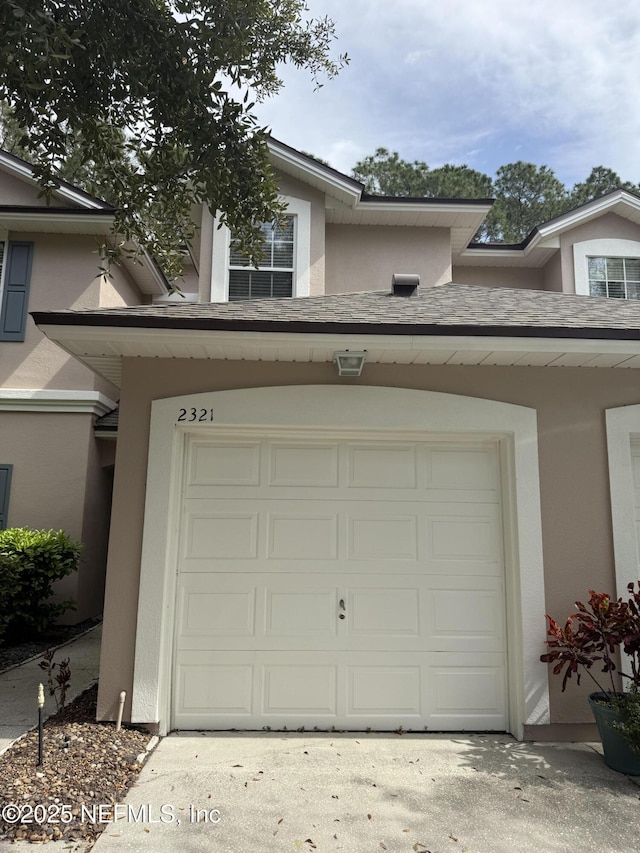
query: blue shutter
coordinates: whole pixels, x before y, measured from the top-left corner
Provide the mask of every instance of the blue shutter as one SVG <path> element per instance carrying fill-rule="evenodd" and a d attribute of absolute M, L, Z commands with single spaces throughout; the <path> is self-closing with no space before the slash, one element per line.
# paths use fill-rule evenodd
<path fill-rule="evenodd" d="M 0 530 L 6 529 L 7 524 L 9 501 L 10 490 L 12 470 L 13 465 L 0 464 Z"/>
<path fill-rule="evenodd" d="M 33 250 L 33 243 L 10 242 L 6 262 L 2 303 L 0 311 L 0 341 L 24 341 L 26 328 L 29 290 Z"/>

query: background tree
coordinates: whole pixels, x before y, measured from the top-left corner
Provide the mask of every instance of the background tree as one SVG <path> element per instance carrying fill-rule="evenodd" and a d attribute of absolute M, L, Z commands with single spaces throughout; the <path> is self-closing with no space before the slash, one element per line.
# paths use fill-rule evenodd
<path fill-rule="evenodd" d="M 494 184 L 496 201 L 487 219 L 486 226 L 487 236 L 489 240 L 510 243 L 520 242 L 536 226 L 557 216 L 566 209 L 567 192 L 563 184 L 548 166 L 538 167 L 531 163 L 519 161 L 499 167 Z"/>
<path fill-rule="evenodd" d="M 639 187 L 631 182 L 623 181 L 617 173 L 611 169 L 603 166 L 595 166 L 584 182 L 575 183 L 570 193 L 569 198 L 571 209 L 617 189 L 624 189 L 638 194 Z"/>
<path fill-rule="evenodd" d="M 88 164 L 96 179 L 96 191 L 119 209 L 116 226 L 121 234 L 144 243 L 170 275 L 176 272 L 180 245 L 192 237 L 191 206 L 205 201 L 238 235 L 246 247 L 256 256 L 259 236 L 255 223 L 281 216 L 275 179 L 267 159 L 266 131 L 257 126 L 253 100 L 276 93 L 282 84 L 276 69 L 283 61 L 309 70 L 315 80 L 337 74 L 347 57 L 330 58 L 335 26 L 328 18 L 307 21 L 305 0 L 7 0 L 0 3 L 0 96 L 22 133 L 17 146 L 33 160 L 44 189 L 52 189 L 72 149 L 80 167 Z"/>
<path fill-rule="evenodd" d="M 640 186 L 621 179 L 617 172 L 602 166 L 594 167 L 584 182 L 576 183 L 571 190 L 567 189 L 550 168 L 520 161 L 501 166 L 497 171 L 495 179 L 466 165 L 447 164 L 431 170 L 424 161 L 405 161 L 397 153 L 379 147 L 373 155 L 366 157 L 357 163 L 352 172 L 353 177 L 362 182 L 369 193 L 394 196 L 453 198 L 495 198 L 495 202 L 483 225 L 474 237 L 475 241 L 517 243 L 521 241 L 537 226 L 578 206 L 619 188 L 638 193 Z"/>
<path fill-rule="evenodd" d="M 429 168 L 427 164 L 421 161 L 409 162 L 401 159 L 397 152 L 391 152 L 385 148 L 377 148 L 375 153 L 358 162 L 352 170 L 352 177 L 364 184 L 366 193 L 378 195 L 416 197 L 421 197 L 427 195 L 427 182 L 426 178 Z"/>

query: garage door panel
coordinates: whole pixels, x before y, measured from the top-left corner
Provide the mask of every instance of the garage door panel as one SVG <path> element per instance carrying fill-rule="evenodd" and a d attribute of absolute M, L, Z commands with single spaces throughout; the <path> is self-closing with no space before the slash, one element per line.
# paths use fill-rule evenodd
<path fill-rule="evenodd" d="M 177 635 L 180 641 L 196 638 L 204 638 L 210 642 L 212 638 L 237 637 L 245 636 L 253 639 L 255 635 L 255 607 L 256 589 L 254 585 L 244 589 L 222 589 L 210 584 L 191 583 L 183 585 L 178 602 L 178 616 Z"/>
<path fill-rule="evenodd" d="M 354 650 L 441 651 L 498 651 L 503 647 L 502 582 L 496 578 L 443 577 L 403 575 L 370 577 L 353 573 L 309 576 L 256 573 L 251 575 L 195 573 L 183 576 L 178 608 L 177 649 L 335 649 L 345 645 Z"/>
<path fill-rule="evenodd" d="M 289 590 L 279 591 L 267 588 L 265 592 L 265 638 L 312 636 L 319 640 L 324 637 L 333 640 L 337 633 L 336 613 L 337 609 L 337 589 L 306 588 L 298 591 Z"/>
<path fill-rule="evenodd" d="M 347 489 L 396 489 L 415 490 L 418 486 L 418 459 L 416 446 L 369 443 L 365 445 L 348 445 L 347 450 L 348 463 L 346 479 Z"/>
<path fill-rule="evenodd" d="M 324 716 L 336 717 L 338 700 L 337 690 L 338 674 L 337 663 L 325 664 L 313 662 L 306 659 L 298 663 L 292 661 L 288 663 L 263 663 L 262 668 L 262 697 L 260 715 L 266 717 L 276 716 L 281 718 L 305 716 L 317 719 Z"/>
<path fill-rule="evenodd" d="M 356 729 L 453 731 L 467 729 L 501 731 L 507 726 L 500 655 L 460 655 L 353 652 L 329 652 L 257 652 L 193 653 L 178 655 L 177 669 L 179 697 L 176 709 L 176 725 L 181 728 L 283 728 Z"/>
<path fill-rule="evenodd" d="M 191 444 L 188 462 L 188 484 L 192 486 L 257 486 L 260 481 L 260 442 L 255 441 L 245 442 L 230 442 L 222 444 L 195 441 Z"/>
<path fill-rule="evenodd" d="M 406 722 L 408 714 L 418 724 L 423 714 L 422 687 L 422 668 L 420 664 L 411 665 L 397 661 L 384 665 L 367 655 L 368 659 L 345 666 L 345 675 L 347 684 L 346 697 L 346 716 L 351 719 L 374 718 L 378 720 L 382 717 L 392 718 L 392 724 L 394 728 L 401 724 L 396 722 L 399 716 Z"/>
<path fill-rule="evenodd" d="M 191 513 L 187 515 L 187 527 L 185 541 L 185 558 L 194 560 L 207 559 L 214 553 L 217 560 L 258 559 L 258 524 L 259 516 L 257 512 L 221 512 Z"/>
<path fill-rule="evenodd" d="M 210 653 L 202 653 L 190 652 L 188 656 L 179 656 L 176 665 L 177 688 L 176 695 L 176 719 L 184 721 L 183 725 L 187 726 L 203 719 L 213 721 L 216 717 L 231 715 L 241 718 L 248 718 L 254 716 L 253 700 L 254 688 L 254 668 L 249 661 L 234 660 L 227 655 L 222 659 L 212 660 Z"/>
<path fill-rule="evenodd" d="M 426 485 L 428 489 L 440 490 L 448 492 L 452 490 L 475 490 L 485 492 L 485 500 L 488 493 L 497 492 L 499 485 L 499 467 L 494 447 L 466 447 L 447 445 L 426 449 L 427 470 Z"/>
<path fill-rule="evenodd" d="M 430 658 L 426 677 L 430 685 L 428 714 L 431 728 L 445 730 L 483 728 L 497 730 L 506 726 L 504 666 L 501 654 L 469 656 L 439 655 Z"/>
<path fill-rule="evenodd" d="M 419 552 L 418 535 L 419 520 L 415 515 L 389 516 L 378 517 L 369 515 L 359 517 L 352 515 L 348 518 L 349 531 L 347 556 L 349 560 L 370 560 L 417 561 Z"/>
<path fill-rule="evenodd" d="M 338 444 L 317 444 L 312 447 L 303 443 L 284 443 L 280 444 L 272 444 L 269 449 L 269 462 L 268 485 L 270 494 L 274 487 L 303 488 L 308 493 L 308 489 L 316 487 L 324 489 L 331 487 L 335 489 L 339 486 L 338 457 Z"/>
<path fill-rule="evenodd" d="M 338 517 L 336 513 L 317 512 L 317 514 L 296 512 L 293 508 L 288 512 L 279 511 L 266 513 L 266 521 L 268 532 L 268 541 L 266 547 L 266 557 L 270 560 L 336 560 L 338 556 Z"/>

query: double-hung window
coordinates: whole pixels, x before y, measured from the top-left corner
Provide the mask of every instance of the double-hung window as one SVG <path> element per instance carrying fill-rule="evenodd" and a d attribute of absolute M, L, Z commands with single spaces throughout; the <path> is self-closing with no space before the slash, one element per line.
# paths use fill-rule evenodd
<path fill-rule="evenodd" d="M 640 299 L 640 258 L 626 257 L 588 257 L 588 266 L 589 289 L 590 295 L 624 299 Z"/>
<path fill-rule="evenodd" d="M 220 302 L 279 297 L 309 297 L 311 290 L 311 205 L 309 201 L 291 196 L 279 196 L 286 207 L 286 215 L 280 224 L 265 223 L 261 226 L 263 255 L 257 269 L 240 250 L 228 228 L 218 221 L 212 235 L 211 302 Z"/>
<path fill-rule="evenodd" d="M 265 223 L 261 224 L 262 236 L 262 256 L 257 269 L 252 266 L 249 259 L 232 239 L 230 244 L 228 284 L 228 301 L 276 297 L 290 297 L 294 294 L 295 248 L 295 218 L 289 214 L 281 223 Z"/>

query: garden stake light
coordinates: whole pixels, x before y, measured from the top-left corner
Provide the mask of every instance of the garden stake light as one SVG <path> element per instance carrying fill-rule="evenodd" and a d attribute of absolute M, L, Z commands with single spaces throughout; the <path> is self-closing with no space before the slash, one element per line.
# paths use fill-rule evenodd
<path fill-rule="evenodd" d="M 38 689 L 38 733 L 39 737 L 38 744 L 38 766 L 41 766 L 43 762 L 43 716 L 45 699 L 44 694 L 44 688 L 41 682 Z"/>

